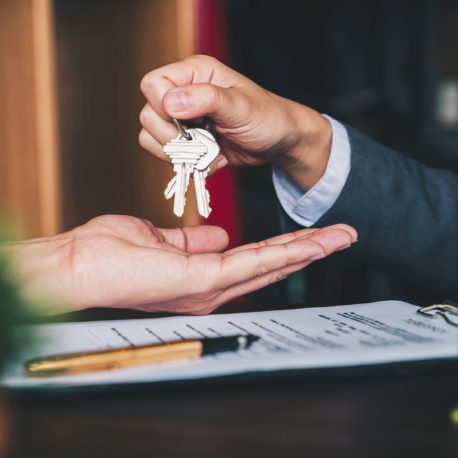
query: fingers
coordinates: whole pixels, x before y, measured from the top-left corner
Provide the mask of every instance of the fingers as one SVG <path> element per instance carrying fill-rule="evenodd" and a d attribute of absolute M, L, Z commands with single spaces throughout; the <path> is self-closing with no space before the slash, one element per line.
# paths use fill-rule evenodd
<path fill-rule="evenodd" d="M 181 301 L 175 301 L 174 305 L 179 307 L 175 312 L 197 315 L 204 315 L 210 313 L 219 306 L 235 298 L 257 290 L 275 282 L 281 281 L 286 278 L 291 274 L 309 265 L 312 261 L 308 261 L 300 263 L 293 264 L 284 268 L 273 271 L 247 281 L 239 284 L 234 285 L 213 295 L 200 294 L 196 297 L 192 295 Z M 169 310 L 169 304 L 165 304 L 158 309 L 162 310 Z"/>
<path fill-rule="evenodd" d="M 250 95 L 254 88 L 261 89 L 248 79 L 222 64 L 215 59 L 205 56 L 195 56 L 179 62 L 165 66 L 151 72 L 144 77 L 141 84 L 141 88 L 148 101 L 140 116 L 140 120 L 144 130 L 140 135 L 139 139 L 143 147 L 160 157 L 165 158 L 158 144 L 163 145 L 178 134 L 171 121 L 171 117 L 175 117 L 182 120 L 190 120 L 194 122 L 206 116 L 210 116 L 215 123 L 215 129 L 239 129 L 245 125 L 249 116 Z"/>
<path fill-rule="evenodd" d="M 221 122 L 227 124 L 227 118 L 233 116 L 234 112 L 238 107 L 246 112 L 244 103 L 241 103 L 241 97 L 235 97 L 235 102 L 225 93 L 230 89 L 225 89 L 209 84 L 195 84 L 181 88 L 172 90 L 166 93 L 162 101 L 167 114 L 165 119 L 158 109 L 147 102 L 140 114 L 140 121 L 143 127 L 139 137 L 139 142 L 143 148 L 164 160 L 169 160 L 163 151 L 163 146 L 178 134 L 177 130 L 170 120 L 172 116 L 181 119 L 195 120 L 204 116 L 210 116 L 216 123 Z M 216 168 L 222 168 L 223 165 Z"/>
<path fill-rule="evenodd" d="M 173 90 L 173 89 L 194 84 L 204 83 L 227 87 L 231 86 L 232 80 L 237 79 L 237 74 L 241 79 L 243 77 L 213 58 L 206 56 L 195 56 L 161 67 L 149 73 L 143 78 L 140 86 L 143 93 L 155 112 L 164 120 L 170 121 L 170 115 L 163 105 L 163 99 L 166 93 Z M 181 98 L 181 94 L 170 95 L 170 103 L 174 103 L 178 111 L 183 104 Z M 182 119 L 191 119 L 188 117 Z"/>
<path fill-rule="evenodd" d="M 263 241 L 257 242 L 234 248 L 225 253 L 227 255 L 250 249 L 264 247 L 262 246 L 276 245 L 286 243 L 304 237 L 308 237 L 312 240 L 317 241 L 319 244 L 320 237 L 317 233 L 318 231 L 322 232 L 330 230 L 342 230 L 347 232 L 351 238 L 352 243 L 357 240 L 357 232 L 350 226 L 343 224 L 337 224 L 335 225 L 326 227 L 321 229 L 317 228 L 303 229 L 295 232 L 283 234 Z M 311 237 L 315 233 L 315 238 Z M 325 247 L 323 247 L 323 252 L 325 252 Z"/>
<path fill-rule="evenodd" d="M 140 121 L 143 127 L 139 135 L 139 142 L 142 147 L 148 151 L 154 154 L 161 159 L 168 161 L 170 160 L 163 151 L 163 146 L 169 141 L 178 135 L 177 129 L 175 127 L 171 122 L 165 121 L 154 109 L 149 103 L 145 105 L 140 114 Z"/>
<path fill-rule="evenodd" d="M 177 87 L 187 86 L 192 84 L 205 83 L 210 83 L 217 86 L 226 87 L 230 87 L 246 79 L 246 78 L 231 69 L 210 56 L 193 56 L 178 62 L 164 66 L 149 73 L 142 79 L 141 86 L 141 90 L 153 108 L 162 118 L 167 120 L 169 115 L 164 109 L 162 103 L 162 99 L 167 92 Z M 176 103 L 179 104 L 179 97 Z"/>
<path fill-rule="evenodd" d="M 196 226 L 174 229 L 158 229 L 164 238 L 166 242 L 176 247 L 180 250 L 190 254 L 195 253 L 212 253 L 221 251 L 225 249 L 229 242 L 229 237 L 225 230 L 216 226 Z"/>
<path fill-rule="evenodd" d="M 146 104 L 142 110 L 140 114 L 140 121 L 145 130 L 154 138 L 163 145 L 179 134 L 173 123 L 168 120 L 164 120 L 153 108 L 150 104 Z"/>
<path fill-rule="evenodd" d="M 208 116 L 217 124 L 225 125 L 230 124 L 234 113 L 245 107 L 240 98 L 233 95 L 234 90 L 230 88 L 223 88 L 212 84 L 204 83 L 199 83 L 173 89 L 164 94 L 162 104 L 165 111 L 169 116 L 187 120 L 201 117 Z"/>
<path fill-rule="evenodd" d="M 338 224 L 331 226 L 325 227 L 314 232 L 307 237 L 308 240 L 320 244 L 323 250 L 323 254 L 327 256 L 333 252 L 347 248 L 353 243 L 357 241 L 357 233 L 355 229 L 350 226 L 343 224 Z"/>
<path fill-rule="evenodd" d="M 244 250 L 227 255 L 223 254 L 220 260 L 219 270 L 214 270 L 215 280 L 215 287 L 220 289 L 229 287 L 235 284 L 244 282 L 268 273 L 294 264 L 321 258 L 339 249 L 349 246 L 353 241 L 352 235 L 344 229 L 328 229 L 314 232 L 308 237 L 295 238 L 282 244 L 276 244 Z"/>
<path fill-rule="evenodd" d="M 142 129 L 138 137 L 139 143 L 143 148 L 153 154 L 159 158 L 170 162 L 170 160 L 163 151 L 163 145 L 161 144 L 155 139 L 144 129 Z"/>
<path fill-rule="evenodd" d="M 230 287 L 223 292 L 218 298 L 218 303 L 213 305 L 213 309 L 218 306 L 238 297 L 245 295 L 279 281 L 283 280 L 293 273 L 304 268 L 314 261 L 305 261 L 300 263 L 296 263 L 270 272 L 242 283 Z"/>
<path fill-rule="evenodd" d="M 164 144 L 178 134 L 170 120 L 173 117 L 183 120 L 190 120 L 194 121 L 208 115 L 215 123 L 224 126 L 230 127 L 234 120 L 238 120 L 242 115 L 247 113 L 247 103 L 243 94 L 236 94 L 232 88 L 223 88 L 209 83 L 198 83 L 190 85 L 174 88 L 164 94 L 161 103 L 161 107 L 157 107 L 157 102 L 148 101 L 140 115 L 140 122 L 145 130 L 160 143 Z"/>
<path fill-rule="evenodd" d="M 318 230 L 306 230 L 273 238 L 257 244 L 251 244 L 252 248 L 237 251 L 231 250 L 229 255 L 225 253 L 217 282 L 216 292 L 199 292 L 203 299 L 208 294 L 210 299 L 202 300 L 202 306 L 193 310 L 189 310 L 190 313 L 208 313 L 221 304 L 241 295 L 243 295 L 264 287 L 272 283 L 282 280 L 291 274 L 307 266 L 315 260 L 320 259 L 340 249 L 346 248 L 356 241 L 356 231 L 348 225 L 341 224 Z"/>
<path fill-rule="evenodd" d="M 307 235 L 311 235 L 315 231 L 320 230 L 317 228 L 313 228 L 309 229 L 305 229 L 290 233 L 283 234 L 258 242 L 256 242 L 237 247 L 230 250 L 225 253 L 227 255 L 233 254 L 238 252 L 256 248 L 260 248 L 265 246 L 282 244 L 289 242 Z"/>
<path fill-rule="evenodd" d="M 352 241 L 351 243 L 357 242 L 358 238 L 358 234 L 354 227 L 341 223 L 333 225 L 329 226 L 320 229 L 320 231 L 334 230 L 338 229 L 339 230 L 344 230 L 350 234 Z"/>
<path fill-rule="evenodd" d="M 186 63 L 186 61 L 182 61 L 164 66 L 149 73 L 142 79 L 140 86 L 143 93 L 146 98 L 155 111 L 164 119 L 170 118 L 162 106 L 162 100 L 164 96 L 168 91 L 180 86 L 192 84 L 195 78 L 193 66 Z"/>

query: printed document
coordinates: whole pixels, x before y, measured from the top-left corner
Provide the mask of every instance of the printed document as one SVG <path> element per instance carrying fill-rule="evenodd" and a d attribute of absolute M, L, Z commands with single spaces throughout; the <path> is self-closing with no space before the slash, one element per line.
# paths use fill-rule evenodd
<path fill-rule="evenodd" d="M 21 360 L 13 363 L 1 380 L 0 385 L 16 388 L 63 387 L 186 380 L 246 373 L 298 369 L 332 368 L 434 359 L 458 358 L 458 328 L 447 323 L 440 317 L 426 317 L 416 312 L 417 307 L 397 300 L 384 302 L 328 307 L 199 316 L 179 316 L 160 318 L 37 325 L 17 328 L 17 338 L 33 338 L 35 342 L 21 356 Z M 64 353 L 83 352 L 196 338 L 211 337 L 249 333 L 262 337 L 250 349 L 185 360 L 92 373 L 43 378 L 33 378 L 25 375 L 23 363 L 27 359 Z"/>

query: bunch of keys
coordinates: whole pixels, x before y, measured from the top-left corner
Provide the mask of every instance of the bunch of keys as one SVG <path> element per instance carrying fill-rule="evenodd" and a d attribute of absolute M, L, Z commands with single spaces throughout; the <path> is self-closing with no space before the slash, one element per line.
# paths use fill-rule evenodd
<path fill-rule="evenodd" d="M 174 195 L 174 212 L 179 218 L 183 215 L 186 199 L 186 193 L 189 183 L 191 175 L 193 175 L 198 207 L 198 211 L 201 216 L 207 218 L 211 211 L 209 204 L 209 194 L 205 187 L 205 183 L 211 162 L 219 155 L 219 146 L 213 136 L 207 129 L 195 128 L 185 130 L 181 125 L 177 119 L 173 118 L 174 123 L 179 132 L 178 136 L 164 146 L 164 153 L 171 158 L 175 175 L 169 183 L 164 193 L 166 198 L 169 199 Z"/>

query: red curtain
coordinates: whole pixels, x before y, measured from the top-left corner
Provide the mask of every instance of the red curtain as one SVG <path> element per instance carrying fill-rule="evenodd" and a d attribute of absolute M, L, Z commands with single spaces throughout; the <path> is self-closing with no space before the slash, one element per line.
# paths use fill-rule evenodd
<path fill-rule="evenodd" d="M 240 215 L 238 205 L 237 180 L 236 171 L 230 167 L 225 167 L 207 180 L 207 188 L 210 193 L 210 206 L 212 210 L 205 223 L 217 225 L 224 228 L 229 234 L 231 247 L 238 246 L 241 242 Z M 195 0 L 196 17 L 195 32 L 195 53 L 200 54 L 210 55 L 225 63 L 228 63 L 228 57 L 227 38 L 225 18 L 225 0 Z"/>

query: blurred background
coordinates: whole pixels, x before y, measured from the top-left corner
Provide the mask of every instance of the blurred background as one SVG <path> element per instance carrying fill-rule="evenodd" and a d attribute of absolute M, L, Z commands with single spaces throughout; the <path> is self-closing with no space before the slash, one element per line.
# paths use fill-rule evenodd
<path fill-rule="evenodd" d="M 172 202 L 164 200 L 163 191 L 172 174 L 172 169 L 141 149 L 136 141 L 140 128 L 138 116 L 144 102 L 138 86 L 142 76 L 152 69 L 196 53 L 212 54 L 273 92 L 311 106 L 357 128 L 380 141 L 430 165 L 458 170 L 458 1 L 448 0 L 323 0 L 319 2 L 305 0 L 0 0 L 0 208 L 20 225 L 23 237 L 47 235 L 71 228 L 103 213 L 123 213 L 147 218 L 160 227 L 199 224 L 193 196 L 189 195 L 183 220 L 172 215 Z M 397 298 L 421 304 L 445 299 L 429 297 L 385 273 L 347 262 L 343 252 L 321 262 L 281 283 L 251 295 L 252 301 L 293 302 L 311 305 L 327 305 Z M 212 212 L 208 222 L 221 225 L 229 231 L 233 245 L 259 240 L 280 233 L 278 209 L 271 182 L 271 170 L 267 166 L 254 169 L 223 170 L 209 180 Z"/>

